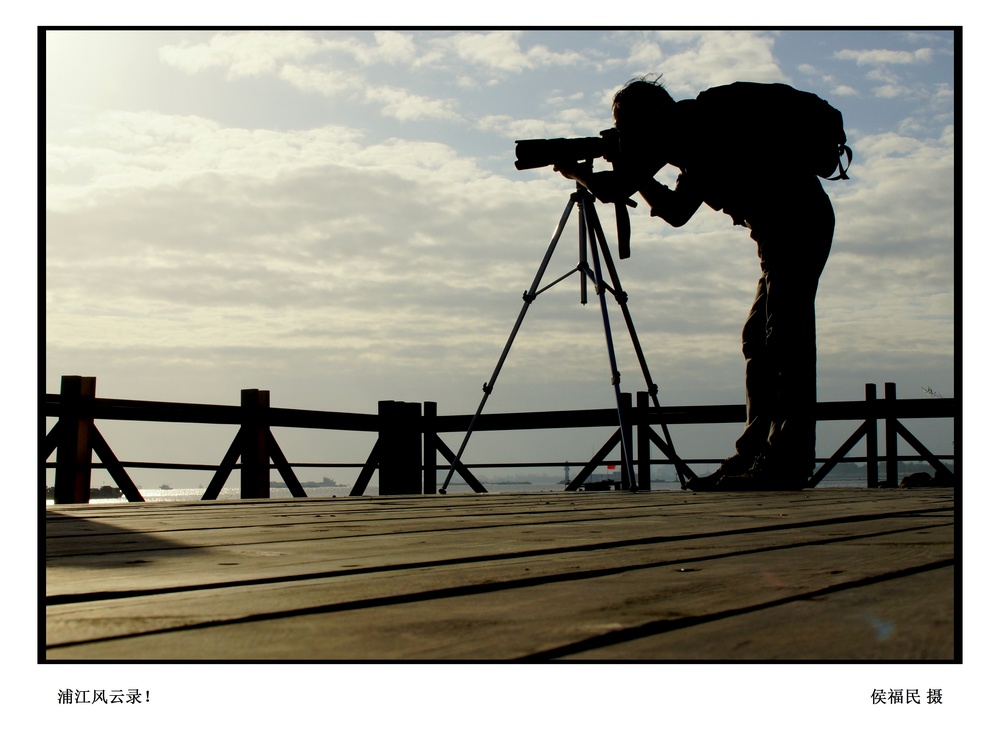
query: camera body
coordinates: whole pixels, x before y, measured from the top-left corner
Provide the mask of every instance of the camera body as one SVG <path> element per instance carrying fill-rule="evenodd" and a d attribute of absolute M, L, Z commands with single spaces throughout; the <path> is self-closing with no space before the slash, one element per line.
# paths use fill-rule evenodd
<path fill-rule="evenodd" d="M 521 170 L 550 166 L 558 164 L 603 158 L 612 164 L 621 152 L 620 134 L 616 129 L 612 128 L 601 132 L 599 137 L 541 139 L 517 140 L 515 143 L 516 169 Z"/>

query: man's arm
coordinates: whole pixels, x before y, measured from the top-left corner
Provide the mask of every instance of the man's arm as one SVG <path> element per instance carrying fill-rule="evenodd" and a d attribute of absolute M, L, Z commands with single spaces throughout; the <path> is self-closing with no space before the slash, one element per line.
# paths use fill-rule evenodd
<path fill-rule="evenodd" d="M 658 182 L 655 178 L 651 176 L 643 180 L 638 191 L 651 207 L 651 215 L 659 217 L 675 227 L 683 226 L 697 210 L 702 203 L 702 199 L 692 193 L 681 185 L 684 175 L 678 177 L 677 185 L 674 190 Z"/>

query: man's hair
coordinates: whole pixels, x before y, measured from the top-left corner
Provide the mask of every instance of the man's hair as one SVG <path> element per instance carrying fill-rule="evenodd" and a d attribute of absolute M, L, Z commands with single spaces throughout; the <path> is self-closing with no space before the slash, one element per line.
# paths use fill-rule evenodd
<path fill-rule="evenodd" d="M 612 116 L 617 120 L 619 112 L 627 110 L 630 115 L 655 115 L 668 112 L 670 107 L 674 104 L 674 100 L 660 82 L 660 76 L 647 75 L 631 80 L 614 95 L 612 105 Z"/>

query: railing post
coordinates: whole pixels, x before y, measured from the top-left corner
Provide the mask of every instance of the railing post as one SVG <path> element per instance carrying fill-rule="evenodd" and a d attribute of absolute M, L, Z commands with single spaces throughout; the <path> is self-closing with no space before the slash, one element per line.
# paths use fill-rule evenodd
<path fill-rule="evenodd" d="M 437 426 L 437 402 L 425 401 L 423 405 L 423 494 L 437 494 L 437 450 L 436 446 Z"/>
<path fill-rule="evenodd" d="M 422 460 L 421 443 L 420 404 L 395 401 L 379 401 L 379 495 L 416 494 L 422 492 L 421 467 Z"/>
<path fill-rule="evenodd" d="M 886 485 L 890 488 L 897 488 L 898 482 L 897 431 L 896 408 L 896 384 L 892 382 L 885 382 L 884 387 L 885 409 L 885 459 Z"/>
<path fill-rule="evenodd" d="M 630 477 L 635 475 L 634 464 L 634 428 L 635 424 L 632 399 L 632 393 L 621 393 L 621 403 L 625 425 L 622 431 L 621 458 L 620 468 L 621 472 L 621 486 L 623 490 L 630 488 L 633 484 Z"/>
<path fill-rule="evenodd" d="M 637 484 L 639 489 L 645 491 L 651 490 L 650 428 L 649 413 L 649 391 L 641 391 L 636 393 L 636 406 L 635 411 L 637 447 L 636 455 L 637 477 Z"/>
<path fill-rule="evenodd" d="M 245 389 L 241 391 L 241 450 L 240 499 L 270 498 L 270 468 L 268 451 L 269 413 L 269 390 Z"/>
<path fill-rule="evenodd" d="M 54 504 L 89 503 L 92 467 L 92 450 L 91 431 L 93 424 L 93 411 L 92 406 L 96 392 L 96 377 L 63 376 L 61 380 L 60 413 L 59 423 L 61 432 L 57 448 Z"/>
<path fill-rule="evenodd" d="M 869 488 L 878 488 L 878 454 L 877 421 L 878 417 L 877 406 L 876 385 L 868 382 L 865 386 L 866 416 L 865 414 L 866 462 L 867 484 Z"/>

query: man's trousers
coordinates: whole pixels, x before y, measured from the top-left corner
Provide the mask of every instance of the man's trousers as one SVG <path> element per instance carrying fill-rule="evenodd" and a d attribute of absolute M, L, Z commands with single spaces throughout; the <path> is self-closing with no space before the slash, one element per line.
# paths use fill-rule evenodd
<path fill-rule="evenodd" d="M 769 462 L 795 476 L 811 476 L 815 465 L 817 382 L 816 297 L 819 279 L 830 253 L 835 223 L 834 213 L 828 197 L 817 180 L 815 188 L 807 187 L 777 201 L 771 213 L 758 215 L 751 223 L 751 237 L 757 242 L 762 272 L 752 306 L 743 330 L 742 344 L 746 365 L 747 426 L 735 445 L 739 454 L 753 457 L 764 452 Z"/>

